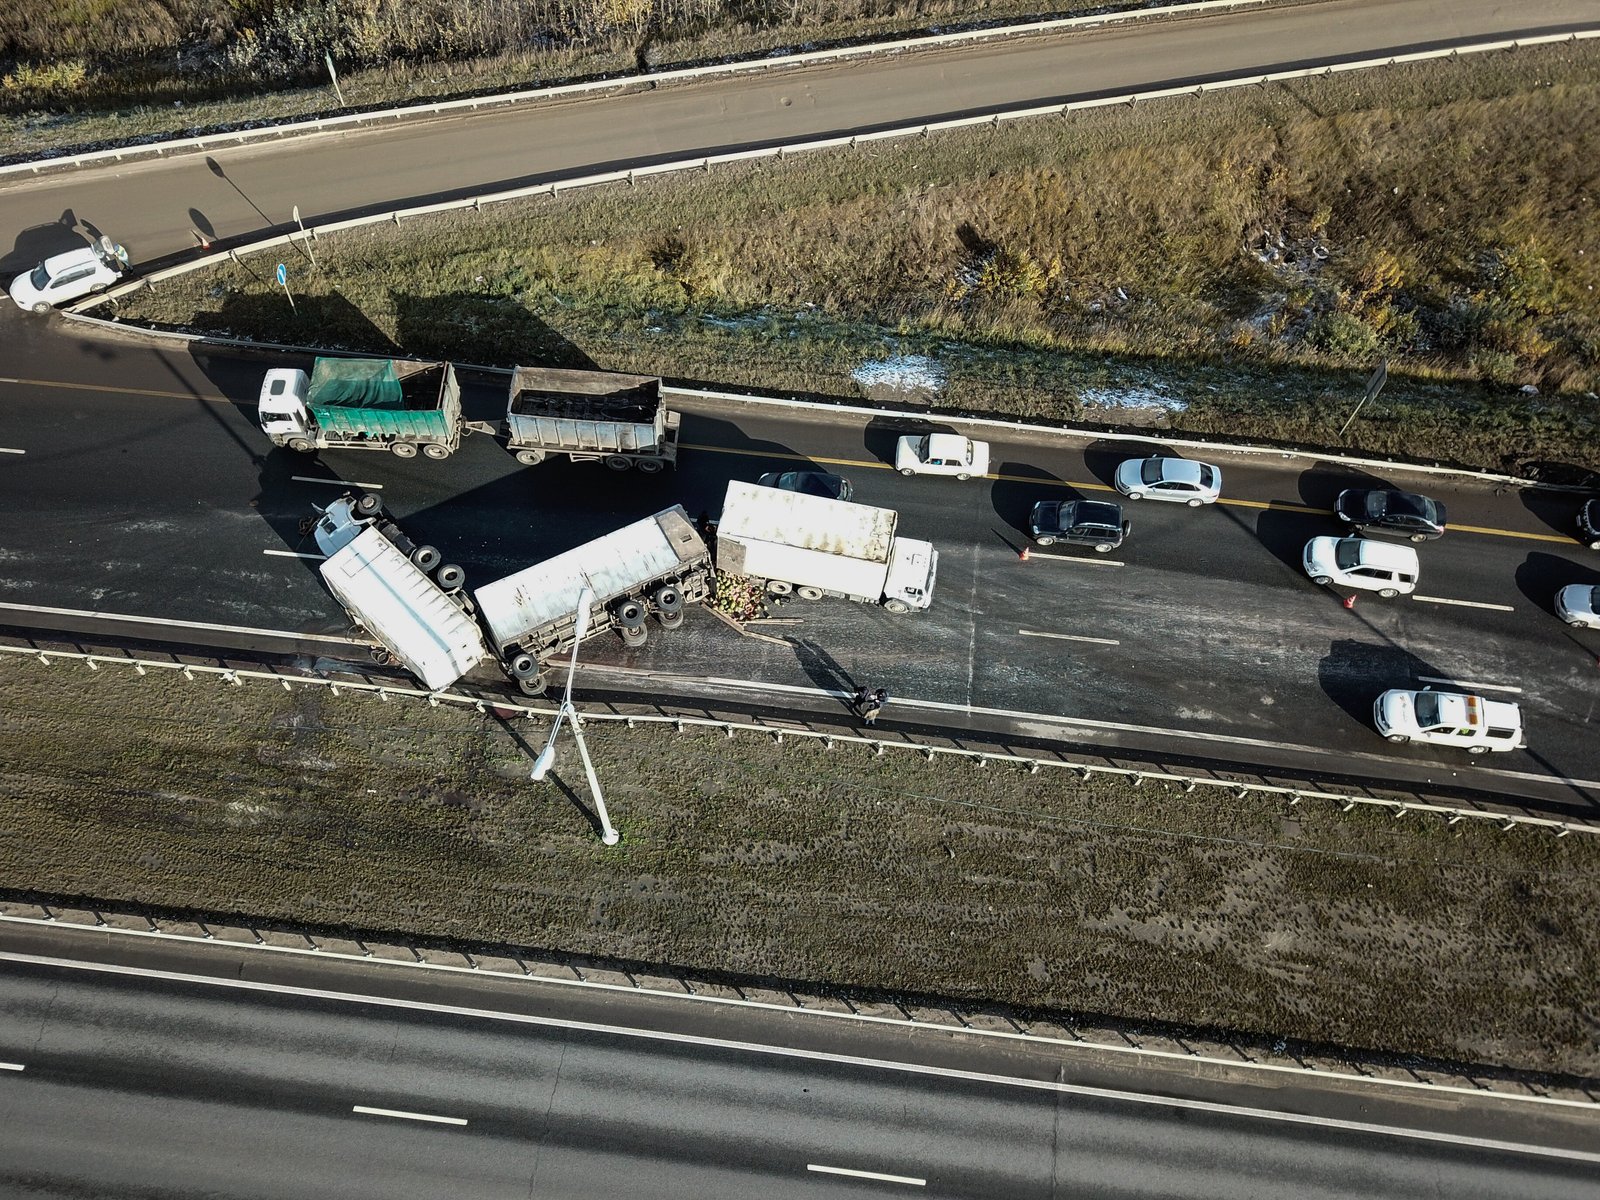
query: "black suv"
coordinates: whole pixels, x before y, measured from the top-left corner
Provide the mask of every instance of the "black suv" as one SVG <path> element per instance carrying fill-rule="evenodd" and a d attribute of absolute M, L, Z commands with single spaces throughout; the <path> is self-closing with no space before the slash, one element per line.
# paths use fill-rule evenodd
<path fill-rule="evenodd" d="M 1406 537 L 1415 542 L 1437 539 L 1446 531 L 1446 512 L 1443 504 L 1424 496 L 1396 490 L 1374 489 L 1346 489 L 1338 495 L 1334 506 L 1335 515 L 1355 532 L 1369 531 Z"/>
<path fill-rule="evenodd" d="M 1130 524 L 1123 519 L 1120 504 L 1098 501 L 1074 500 L 1070 501 L 1044 501 L 1036 503 L 1031 514 L 1030 529 L 1033 539 L 1038 545 L 1047 546 L 1060 542 L 1089 546 L 1103 554 L 1119 546 L 1130 531 Z"/>
<path fill-rule="evenodd" d="M 1580 539 L 1586 543 L 1590 550 L 1600 550 L 1600 499 L 1591 499 L 1580 508 L 1576 522 Z"/>

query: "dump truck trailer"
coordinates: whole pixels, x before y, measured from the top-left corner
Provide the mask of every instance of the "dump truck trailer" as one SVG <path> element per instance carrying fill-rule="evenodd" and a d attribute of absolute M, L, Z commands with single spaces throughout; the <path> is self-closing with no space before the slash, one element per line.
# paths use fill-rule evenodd
<path fill-rule="evenodd" d="M 268 370 L 258 399 L 258 420 L 273 444 L 304 453 L 330 448 L 384 450 L 406 459 L 419 453 L 440 460 L 457 450 L 464 432 L 459 385 L 452 364 L 386 359 L 317 358 L 310 374 L 292 367 Z"/>
<path fill-rule="evenodd" d="M 437 549 L 413 544 L 392 521 L 385 520 L 377 496 L 369 493 L 359 496 L 348 494 L 322 510 L 314 525 L 315 542 L 326 557 L 318 571 L 353 622 L 370 634 L 382 648 L 374 658 L 400 662 L 432 692 L 447 687 L 473 668 L 492 658 L 463 587 L 465 574 L 455 564 L 441 564 Z"/>
<path fill-rule="evenodd" d="M 891 510 L 731 480 L 717 528 L 716 563 L 721 570 L 753 579 L 773 595 L 795 595 L 811 601 L 832 595 L 878 605 L 897 613 L 925 609 L 931 605 L 939 556 L 930 543 L 896 536 L 898 514 Z"/>
<path fill-rule="evenodd" d="M 514 682 L 527 694 L 540 695 L 547 683 L 546 667 L 570 651 L 576 636 L 577 602 L 585 586 L 594 594 L 584 639 L 617 628 L 628 645 L 642 645 L 648 637 L 647 617 L 653 613 L 661 627 L 670 629 L 682 624 L 684 605 L 703 602 L 712 587 L 713 571 L 709 550 L 682 507 L 675 506 L 478 589 L 474 596 L 492 645 Z"/>
<path fill-rule="evenodd" d="M 598 371 L 519 367 L 511 375 L 505 426 L 507 448 L 525 465 L 535 465 L 552 456 L 563 455 L 573 462 L 601 462 L 618 472 L 633 468 L 652 474 L 675 464 L 680 415 L 667 410 L 660 397 L 660 378 Z"/>

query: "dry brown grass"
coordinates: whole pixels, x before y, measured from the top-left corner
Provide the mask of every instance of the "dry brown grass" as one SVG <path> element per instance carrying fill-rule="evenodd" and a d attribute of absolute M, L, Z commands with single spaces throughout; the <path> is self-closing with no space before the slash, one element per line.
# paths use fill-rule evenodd
<path fill-rule="evenodd" d="M 1082 784 L 1066 772 L 1026 773 L 789 741 L 591 725 L 591 742 L 624 843 L 608 851 L 561 792 L 525 779 L 542 729 L 414 703 L 116 671 L 6 659 L 0 666 L 0 776 L 7 798 L 0 834 L 0 879 L 12 888 L 322 924 L 456 937 L 787 979 L 920 992 L 1593 1075 L 1600 1066 L 1587 1020 L 1600 954 L 1591 901 L 1600 875 L 1600 846 L 1594 838 L 1339 813 L 1337 807 L 1185 794 L 1163 785 Z M 558 773 L 583 790 L 568 744 Z"/>

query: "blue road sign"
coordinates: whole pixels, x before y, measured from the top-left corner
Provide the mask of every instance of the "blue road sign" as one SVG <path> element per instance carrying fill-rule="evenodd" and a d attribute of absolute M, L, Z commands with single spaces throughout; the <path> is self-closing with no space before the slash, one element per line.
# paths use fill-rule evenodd
<path fill-rule="evenodd" d="M 283 286 L 286 286 L 287 278 L 286 264 L 279 262 L 276 267 L 276 278 L 278 283 Z"/>

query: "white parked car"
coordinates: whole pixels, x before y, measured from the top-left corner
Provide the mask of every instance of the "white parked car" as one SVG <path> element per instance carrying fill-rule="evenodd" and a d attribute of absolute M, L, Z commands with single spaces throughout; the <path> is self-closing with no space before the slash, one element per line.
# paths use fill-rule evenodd
<path fill-rule="evenodd" d="M 103 236 L 96 243 L 50 257 L 31 270 L 15 277 L 10 284 L 9 293 L 14 302 L 25 311 L 44 313 L 59 304 L 82 297 L 114 283 L 122 277 L 128 258 L 126 249 Z"/>
<path fill-rule="evenodd" d="M 1588 585 L 1567 585 L 1558 592 L 1555 601 L 1555 609 L 1558 616 L 1570 626 L 1582 628 L 1600 629 L 1600 588 Z"/>
<path fill-rule="evenodd" d="M 894 466 L 903 476 L 932 475 L 953 476 L 960 480 L 986 475 L 989 469 L 990 449 L 986 442 L 976 441 L 957 434 L 904 435 L 897 442 Z"/>
<path fill-rule="evenodd" d="M 1385 598 L 1413 594 L 1419 574 L 1418 553 L 1411 547 L 1353 537 L 1320 536 L 1310 540 L 1303 550 L 1303 566 L 1308 576 L 1319 586 L 1335 585 L 1373 591 Z"/>
<path fill-rule="evenodd" d="M 1220 470 L 1212 465 L 1179 458 L 1154 456 L 1146 458 L 1126 460 L 1119 465 L 1114 476 L 1114 483 L 1118 491 L 1132 500 L 1152 499 L 1184 503 L 1192 507 L 1216 502 L 1220 494 L 1221 482 Z"/>
<path fill-rule="evenodd" d="M 1519 749 L 1524 746 L 1522 717 L 1517 704 L 1484 699 L 1477 695 L 1435 691 L 1426 688 L 1420 691 L 1392 689 L 1379 696 L 1374 704 L 1374 722 L 1378 732 L 1391 742 L 1403 743 L 1412 741 L 1465 748 L 1472 754 Z"/>

